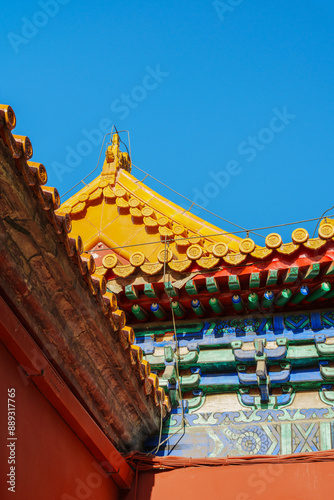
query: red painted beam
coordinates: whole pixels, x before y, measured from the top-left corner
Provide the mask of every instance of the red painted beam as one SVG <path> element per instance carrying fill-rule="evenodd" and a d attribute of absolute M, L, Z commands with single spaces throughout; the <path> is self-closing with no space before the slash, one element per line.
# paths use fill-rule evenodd
<path fill-rule="evenodd" d="M 3 299 L 0 296 L 0 339 L 20 365 L 21 372 L 26 374 L 58 412 L 105 470 L 110 473 L 111 477 L 121 489 L 130 489 L 134 473 L 128 464 L 83 407 L 50 363 L 45 355 L 32 338 Z"/>

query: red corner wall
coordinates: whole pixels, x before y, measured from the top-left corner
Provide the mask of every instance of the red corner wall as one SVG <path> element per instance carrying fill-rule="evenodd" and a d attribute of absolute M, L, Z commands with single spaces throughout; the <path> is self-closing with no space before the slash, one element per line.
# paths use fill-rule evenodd
<path fill-rule="evenodd" d="M 334 498 L 333 480 L 334 476 L 334 462 L 319 463 L 260 465 L 223 466 L 219 467 L 197 467 L 187 468 L 158 473 L 142 472 L 138 474 L 137 489 L 134 485 L 130 493 L 124 494 L 123 500 L 209 500 L 213 499 L 224 500 L 321 500 Z"/>
<path fill-rule="evenodd" d="M 23 373 L 16 361 L 0 342 L 0 500 L 14 499 L 19 500 L 119 500 L 204 500 L 214 498 L 226 500 L 277 500 L 287 499 L 300 500 L 319 500 L 334 498 L 333 490 L 334 462 L 288 464 L 184 468 L 161 473 L 141 472 L 133 483 L 132 491 L 120 493 L 115 483 L 106 476 L 91 454 L 70 428 L 33 384 Z M 7 389 L 15 387 L 16 425 L 15 463 L 16 481 L 15 495 L 8 491 L 6 482 L 8 478 L 9 466 L 7 462 L 9 455 L 7 425 Z"/>
<path fill-rule="evenodd" d="M 34 385 L 31 381 L 26 378 L 16 361 L 0 341 L 0 496 L 1 500 L 7 499 L 25 500 L 113 500 L 119 498 L 119 491 L 117 485 L 107 476 L 91 454 L 70 428 Z M 15 461 L 16 485 L 15 494 L 9 491 L 7 482 L 9 470 L 8 458 L 10 452 L 7 428 L 7 392 L 8 388 L 15 388 L 16 424 Z"/>

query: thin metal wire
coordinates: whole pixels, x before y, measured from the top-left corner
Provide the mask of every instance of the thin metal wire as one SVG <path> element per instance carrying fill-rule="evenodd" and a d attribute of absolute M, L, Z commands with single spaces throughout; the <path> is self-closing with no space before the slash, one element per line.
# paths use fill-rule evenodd
<path fill-rule="evenodd" d="M 183 434 L 184 436 L 186 424 L 184 413 L 184 408 L 181 389 L 181 384 L 179 372 L 179 358 L 180 360 L 179 346 L 177 336 L 176 327 L 175 316 L 173 308 L 171 306 L 174 335 L 176 347 L 176 369 L 178 384 L 179 399 L 181 404 L 182 418 Z M 170 303 L 172 302 L 171 297 L 169 297 Z"/>
<path fill-rule="evenodd" d="M 174 310 L 171 306 L 172 300 L 168 290 L 167 295 L 169 299 L 171 312 L 172 312 L 173 327 L 174 334 L 174 338 L 176 350 L 176 370 L 178 385 L 179 401 L 180 399 L 182 410 L 182 418 L 183 426 L 185 426 L 184 413 L 183 403 L 182 398 L 180 378 L 179 371 L 179 361 L 180 357 L 179 346 L 177 337 L 176 324 Z M 164 274 L 163 281 L 165 286 L 165 282 L 166 284 L 165 277 L 166 264 L 167 254 L 167 247 L 169 247 L 169 243 L 167 240 L 167 236 L 165 236 L 165 242 L 164 265 Z"/>
<path fill-rule="evenodd" d="M 60 198 L 63 198 L 81 183 L 88 185 L 83 182 L 90 176 L 90 175 L 96 171 L 99 165 L 100 160 L 102 153 L 104 145 L 105 139 L 108 135 L 112 136 L 114 128 L 116 130 L 118 134 L 125 132 L 128 134 L 129 150 L 126 144 L 120 139 L 120 142 L 125 145 L 125 146 L 128 151 L 129 156 L 131 162 L 131 152 L 130 135 L 128 130 L 123 130 L 119 131 L 117 130 L 115 125 L 112 125 L 112 128 L 110 133 L 106 133 L 103 139 L 97 164 L 95 168 L 88 174 L 82 179 L 78 182 L 62 195 L 61 194 Z M 110 140 L 107 144 L 111 144 Z"/>
<path fill-rule="evenodd" d="M 163 275 L 163 279 L 164 287 L 166 284 L 165 278 L 166 270 L 166 259 L 167 243 L 167 235 L 165 235 L 165 239 L 164 252 Z"/>
<path fill-rule="evenodd" d="M 180 437 L 182 438 L 185 432 L 186 421 L 184 415 L 184 408 L 182 396 L 179 369 L 179 358 L 180 358 L 176 327 L 175 317 L 173 308 L 171 307 L 174 335 L 174 339 L 176 350 L 176 363 L 175 363 L 178 386 L 179 401 L 181 405 L 182 417 L 182 427 L 175 432 L 171 435 L 161 442 L 162 428 L 162 420 L 161 423 L 158 445 L 152 450 L 147 454 L 157 454 L 162 444 L 168 441 L 172 437 L 183 429 L 183 435 Z M 166 269 L 167 247 L 167 238 L 165 235 L 164 265 L 164 269 L 163 282 L 165 287 L 166 281 L 166 275 L 165 271 Z M 172 299 L 170 295 L 169 296 L 169 291 L 166 291 L 168 297 L 171 305 Z"/>
<path fill-rule="evenodd" d="M 161 181 L 160 181 L 139 167 L 132 163 L 132 166 L 136 168 L 148 176 L 152 179 L 171 191 L 179 196 L 184 199 L 191 203 L 191 209 L 194 205 L 201 209 L 227 223 L 244 230 L 245 231 L 247 231 L 247 229 L 224 218 L 210 211 L 204 207 L 194 202 L 190 199 L 178 192 Z M 264 236 L 258 234 L 257 236 L 263 237 Z"/>
<path fill-rule="evenodd" d="M 317 221 L 317 224 L 314 230 L 312 237 L 313 238 L 320 221 L 327 212 L 334 209 L 334 205 L 323 213 L 320 217 L 293 222 L 279 224 L 257 228 L 247 229 L 224 218 L 198 204 L 175 190 L 131 162 L 131 165 L 146 175 L 141 182 L 149 177 L 182 198 L 190 202 L 191 204 L 188 210 L 186 210 L 182 213 L 190 212 L 191 208 L 195 206 L 219 219 L 240 229 L 240 231 L 228 232 L 224 231 L 220 233 L 216 233 L 211 235 L 205 235 L 206 238 L 222 235 L 233 235 L 245 232 L 247 234 L 252 233 L 262 238 L 266 237 L 256 232 L 257 231 L 261 231 L 267 229 L 272 229 L 309 222 Z M 97 170 L 103 150 L 105 140 L 108 135 L 112 135 L 114 128 L 118 134 L 127 132 L 128 136 L 129 148 L 120 138 L 120 142 L 126 147 L 131 161 L 131 152 L 130 135 L 128 130 L 124 130 L 118 131 L 115 125 L 112 125 L 111 133 L 106 133 L 103 139 L 97 164 L 95 168 L 88 174 L 71 188 L 62 195 L 61 198 L 65 196 L 81 183 L 86 184 L 84 181 L 93 173 Z M 133 246 L 137 246 L 160 243 L 160 241 L 156 242 L 147 242 L 142 244 L 122 246 L 111 248 L 109 249 L 112 250 L 122 248 L 128 248 Z M 181 240 L 196 238 L 199 236 L 193 236 L 195 237 L 179 238 Z M 334 215 L 332 214 L 327 216 L 330 217 Z M 97 251 L 103 251 L 98 249 Z"/>
<path fill-rule="evenodd" d="M 179 433 L 182 428 L 184 431 L 184 425 L 183 428 L 181 427 L 174 432 L 174 433 L 170 435 L 160 443 L 160 447 L 164 444 L 174 436 Z M 147 453 L 147 455 L 154 454 L 156 454 L 156 448 L 153 449 L 153 450 Z"/>
<path fill-rule="evenodd" d="M 109 135 L 111 135 L 113 131 L 114 125 L 113 125 L 110 133 L 106 133 L 103 139 L 97 164 L 95 168 L 87 175 L 77 183 L 71 188 L 62 195 L 61 196 L 60 198 L 62 198 L 68 194 L 69 193 L 82 182 L 88 178 L 92 173 L 96 171 L 99 165 L 100 160 L 102 152 L 104 146 L 105 138 Z"/>
<path fill-rule="evenodd" d="M 322 216 L 319 218 L 315 218 L 298 221 L 276 225 L 268 226 L 265 227 L 255 228 L 256 231 L 268 229 L 271 229 L 288 226 L 295 225 L 308 222 L 321 221 Z M 140 243 L 128 245 L 119 246 L 108 248 L 108 250 L 114 250 L 142 246 L 156 244 L 160 244 L 162 240 L 156 240 L 156 241 Z M 226 231 L 207 235 L 204 235 L 203 238 L 208 238 L 218 236 L 237 235 L 237 234 L 245 232 L 243 229 L 242 231 L 224 232 Z M 196 239 L 202 236 L 196 235 L 192 237 L 178 237 L 178 241 L 183 240 L 187 240 Z M 93 253 L 106 250 L 106 248 L 101 249 L 89 250 L 87 251 Z M 334 213 L 327 216 L 328 217 L 334 217 Z M 174 240 L 166 240 L 171 242 Z M 250 233 L 254 230 L 249 230 Z"/>
<path fill-rule="evenodd" d="M 184 210 L 183 214 L 187 212 L 190 212 L 193 206 L 194 206 L 194 202 L 192 202 L 191 206 L 188 208 L 190 209 Z"/>
<path fill-rule="evenodd" d="M 162 408 L 162 402 L 160 399 L 160 425 L 159 438 L 158 445 L 156 451 L 156 453 L 158 453 L 161 443 L 162 431 L 163 425 Z"/>
<path fill-rule="evenodd" d="M 334 205 L 325 211 L 323 213 L 319 219 L 315 227 L 312 237 L 313 238 L 314 236 L 320 221 L 327 212 L 333 209 L 334 209 Z"/>

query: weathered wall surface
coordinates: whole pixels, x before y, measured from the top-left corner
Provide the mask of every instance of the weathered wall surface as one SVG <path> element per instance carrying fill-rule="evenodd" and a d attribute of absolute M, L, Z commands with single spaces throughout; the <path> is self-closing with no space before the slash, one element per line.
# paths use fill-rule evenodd
<path fill-rule="evenodd" d="M 139 374 L 138 363 L 131 364 L 129 350 L 123 347 L 118 335 L 102 308 L 103 298 L 99 291 L 93 296 L 79 268 L 82 263 L 77 251 L 73 250 L 73 259 L 67 252 L 68 239 L 66 234 L 61 242 L 47 215 L 51 218 L 53 208 L 46 210 L 39 198 L 44 198 L 40 186 L 29 187 L 16 162 L 26 161 L 21 158 L 14 160 L 4 142 L 0 139 L 0 290 L 18 314 L 31 335 L 46 355 L 57 368 L 76 395 L 119 450 L 139 449 L 145 437 L 158 428 L 160 417 L 160 405 L 146 394 Z"/>

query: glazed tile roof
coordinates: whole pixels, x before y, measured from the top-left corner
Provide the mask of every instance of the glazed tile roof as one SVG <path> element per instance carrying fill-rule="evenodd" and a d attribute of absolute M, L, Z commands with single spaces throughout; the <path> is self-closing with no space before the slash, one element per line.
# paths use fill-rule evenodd
<path fill-rule="evenodd" d="M 118 137 L 115 133 L 113 145 L 108 147 L 102 173 L 94 181 L 61 205 L 60 212 L 71 214 L 73 221 L 73 235 L 82 234 L 85 250 L 91 250 L 100 242 L 107 248 L 113 248 L 112 253 L 104 252 L 104 259 L 100 259 L 97 264 L 101 272 L 105 269 L 112 269 L 116 276 L 127 277 L 139 268 L 147 275 L 154 275 L 162 270 L 164 259 L 165 238 L 169 241 L 168 260 L 169 268 L 179 272 L 187 270 L 195 260 L 205 268 L 210 268 L 217 264 L 222 256 L 228 260 L 238 253 L 241 239 L 234 235 L 226 234 L 220 229 L 206 222 L 157 194 L 129 173 L 130 163 L 127 154 L 119 151 Z"/>
<path fill-rule="evenodd" d="M 169 298 L 173 296 L 175 311 L 181 303 L 192 317 L 208 315 L 238 313 L 261 309 L 261 303 L 276 308 L 287 304 L 296 307 L 300 286 L 310 285 L 307 300 L 324 300 L 332 285 L 334 250 L 334 223 L 329 219 L 322 220 L 319 226 L 318 237 L 312 239 L 304 228 L 297 228 L 292 233 L 292 241 L 284 244 L 279 233 L 268 234 L 263 247 L 257 246 L 251 238 L 242 239 L 215 227 L 162 197 L 131 175 L 131 164 L 127 153 L 120 152 L 119 137 L 115 133 L 112 144 L 107 148 L 102 174 L 61 206 L 58 213 L 72 214 L 72 237 L 82 236 L 85 250 L 91 252 L 95 259 L 98 275 L 105 276 L 109 287 L 118 293 L 123 307 L 132 319 L 143 321 L 155 318 L 166 321 L 166 309 L 170 309 Z M 202 309 L 192 304 L 199 299 L 203 300 Z M 180 308 L 179 314 L 180 319 L 186 315 Z M 282 297 L 277 294 L 289 287 Z M 320 292 L 315 289 L 319 286 L 323 286 Z"/>
<path fill-rule="evenodd" d="M 159 387 L 157 376 L 151 373 L 150 366 L 143 358 L 143 354 L 139 346 L 133 345 L 135 339 L 133 329 L 126 325 L 125 313 L 118 307 L 116 296 L 106 290 L 106 281 L 104 277 L 95 273 L 96 267 L 93 257 L 88 253 L 83 252 L 83 243 L 79 234 L 72 229 L 71 216 L 67 213 L 59 213 L 60 199 L 57 189 L 45 186 L 47 179 L 46 168 L 40 163 L 30 161 L 33 154 L 32 146 L 28 137 L 11 134 L 16 125 L 16 117 L 11 107 L 6 105 L 0 105 L 0 137 L 9 150 L 10 154 L 13 159 L 25 182 L 32 189 L 32 196 L 36 197 L 40 206 L 47 216 L 49 222 L 53 227 L 60 243 L 64 246 L 72 264 L 78 270 L 91 294 L 96 300 L 96 310 L 98 314 L 107 318 L 110 324 L 110 331 L 112 336 L 128 354 L 128 368 L 130 372 L 134 370 L 135 374 L 141 381 L 143 388 L 143 394 L 152 399 L 160 415 L 160 407 L 165 417 L 170 408 L 169 398 L 165 394 L 163 388 Z M 90 200 L 98 199 L 96 191 L 94 196 L 90 196 Z M 110 184 L 107 180 L 103 191 Z M 80 199 L 86 198 L 83 194 L 79 194 Z M 73 213 L 78 213 L 74 208 Z M 99 179 L 98 184 L 102 184 Z"/>
<path fill-rule="evenodd" d="M 210 224 L 164 198 L 139 181 L 130 172 L 131 166 L 128 154 L 120 152 L 118 135 L 115 133 L 112 145 L 108 147 L 102 173 L 92 182 L 68 200 L 62 204 L 59 213 L 71 215 L 73 222 L 71 236 L 76 237 L 81 234 L 85 251 L 96 249 L 95 258 L 99 274 L 123 278 L 139 273 L 150 276 L 161 273 L 165 259 L 168 271 L 179 273 L 223 267 L 247 265 L 252 262 L 267 261 L 276 258 L 283 260 L 287 257 L 294 256 L 302 251 L 317 252 L 334 238 L 334 228 L 331 222 L 322 222 L 319 228 L 319 237 L 310 239 L 306 229 L 299 228 L 293 231 L 291 243 L 283 243 L 280 234 L 270 233 L 266 238 L 264 247 L 258 247 L 250 237 L 242 239 Z M 168 243 L 168 249 L 165 253 L 165 239 Z"/>

